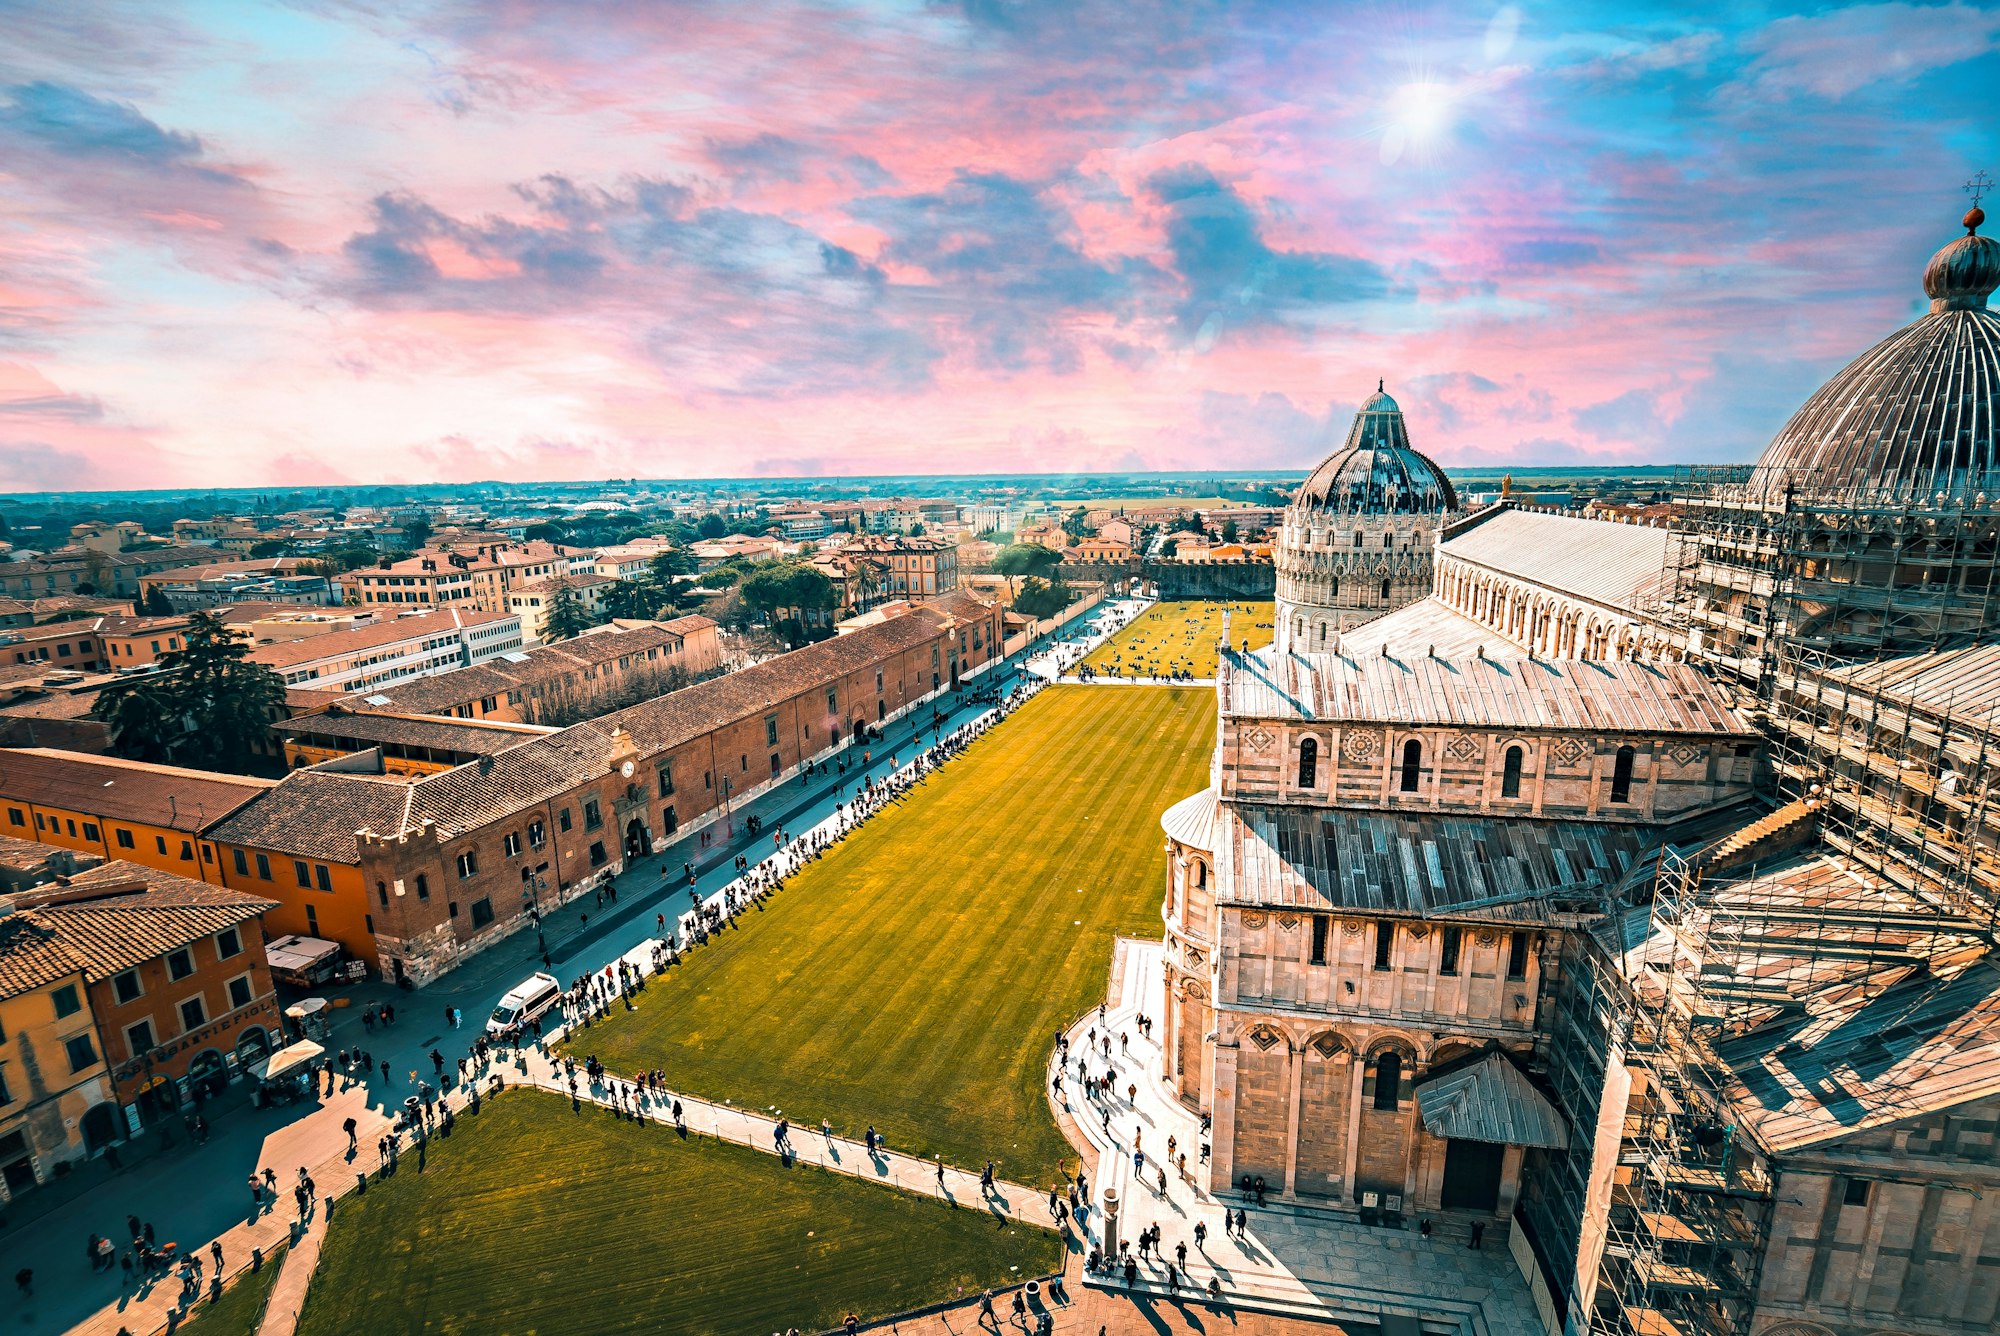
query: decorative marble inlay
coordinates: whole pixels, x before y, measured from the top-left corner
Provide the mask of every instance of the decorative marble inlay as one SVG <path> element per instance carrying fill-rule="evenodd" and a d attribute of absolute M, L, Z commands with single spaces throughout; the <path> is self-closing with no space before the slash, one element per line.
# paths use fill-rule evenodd
<path fill-rule="evenodd" d="M 1294 915 L 1282 915 L 1277 920 L 1279 928 L 1287 932 L 1292 932 L 1297 930 L 1299 923 L 1298 917 Z"/>
<path fill-rule="evenodd" d="M 1484 947 L 1493 946 L 1497 940 L 1497 934 L 1489 929 L 1476 932 L 1475 940 L 1478 945 Z"/>
<path fill-rule="evenodd" d="M 1673 748 L 1669 754 L 1676 763 L 1684 766 L 1690 764 L 1701 754 L 1698 748 L 1690 744 L 1684 743 Z"/>
<path fill-rule="evenodd" d="M 1422 940 L 1428 937 L 1431 928 L 1425 923 L 1418 922 L 1410 924 L 1409 931 L 1412 937 L 1418 940 Z"/>
<path fill-rule="evenodd" d="M 1337 1036 L 1331 1032 L 1321 1034 L 1312 1041 L 1312 1047 L 1324 1058 L 1332 1058 L 1341 1050 L 1342 1046 Z"/>
<path fill-rule="evenodd" d="M 1581 740 L 1568 736 L 1554 746 L 1553 753 L 1559 762 L 1565 765 L 1574 765 L 1585 755 L 1587 748 Z"/>
<path fill-rule="evenodd" d="M 1378 733 L 1364 730 L 1347 732 L 1342 743 L 1342 752 L 1349 760 L 1362 763 L 1373 761 L 1381 755 L 1381 739 Z"/>
<path fill-rule="evenodd" d="M 1266 728 L 1261 725 L 1254 725 L 1242 735 L 1253 751 L 1261 753 L 1269 751 L 1275 740 L 1275 736 Z"/>
<path fill-rule="evenodd" d="M 1242 917 L 1243 927 L 1248 930 L 1260 930 L 1265 926 L 1266 916 L 1263 912 L 1255 911 L 1246 911 Z"/>
<path fill-rule="evenodd" d="M 1478 759 L 1481 754 L 1481 749 L 1477 741 L 1470 735 L 1462 734 L 1453 738 L 1444 748 L 1446 755 L 1452 759 L 1461 762 L 1470 762 Z"/>
<path fill-rule="evenodd" d="M 1251 1031 L 1250 1038 L 1261 1050 L 1268 1051 L 1282 1040 L 1282 1035 L 1275 1029 L 1267 1025 L 1260 1025 Z"/>
<path fill-rule="evenodd" d="M 1344 936 L 1353 937 L 1360 937 L 1364 930 L 1364 922 L 1357 920 L 1342 920 L 1341 927 Z"/>

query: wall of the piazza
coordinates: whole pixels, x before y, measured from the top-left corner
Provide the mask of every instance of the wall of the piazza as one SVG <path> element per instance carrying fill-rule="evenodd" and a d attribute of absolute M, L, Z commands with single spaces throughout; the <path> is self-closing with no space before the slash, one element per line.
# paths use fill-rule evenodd
<path fill-rule="evenodd" d="M 954 633 L 948 632 L 831 680 L 814 682 L 751 716 L 718 722 L 711 730 L 667 748 L 648 748 L 642 736 L 630 738 L 633 776 L 610 772 L 543 801 L 516 806 L 462 833 L 422 832 L 362 840 L 357 880 L 366 890 L 370 950 L 385 975 L 422 985 L 619 874 L 630 858 L 661 852 L 668 866 L 701 859 L 744 803 L 796 774 L 802 766 L 854 745 L 857 725 L 873 730 L 950 690 Z M 966 648 L 961 675 L 992 661 L 991 635 L 982 630 L 979 649 Z"/>
<path fill-rule="evenodd" d="M 1634 734 L 1567 731 L 1489 731 L 1224 717 L 1220 730 L 1217 777 L 1220 794 L 1227 800 L 1312 806 L 1362 807 L 1413 811 L 1462 811 L 1504 816 L 1588 818 L 1599 821 L 1665 821 L 1738 800 L 1749 793 L 1755 762 L 1755 743 L 1731 736 L 1650 737 Z M 1620 786 L 1621 752 L 1631 750 L 1629 783 Z"/>
<path fill-rule="evenodd" d="M 1487 568 L 1441 549 L 1437 558 L 1436 597 L 1455 611 L 1494 630 L 1497 636 L 1540 657 L 1594 660 L 1678 659 L 1683 656 L 1679 643 L 1662 628 L 1628 612 Z"/>
<path fill-rule="evenodd" d="M 1222 905 L 1216 920 L 1221 968 L 1215 980 L 1214 1043 L 1202 1102 L 1214 1112 L 1210 1189 L 1225 1190 L 1262 1177 L 1270 1194 L 1352 1210 L 1434 1214 L 1444 1210 L 1444 1165 L 1450 1144 L 1423 1129 L 1413 1092 L 1420 1082 L 1496 1046 L 1524 1056 L 1533 1052 L 1548 933 L 1538 928 L 1316 914 Z M 1508 1217 L 1518 1191 L 1521 1151 L 1507 1147 L 1492 1219 Z"/>
<path fill-rule="evenodd" d="M 1435 540 L 1443 516 L 1430 513 L 1361 515 L 1312 509 L 1288 511 L 1274 548 L 1277 608 L 1276 642 L 1280 652 L 1331 651 L 1340 633 L 1423 599 L 1432 592 Z"/>
<path fill-rule="evenodd" d="M 1993 1266 L 1993 1242 L 2000 1231 L 2000 1098 L 1987 1098 L 1870 1130 L 1778 1160 L 1773 1218 L 1751 1327 L 1756 1336 L 1874 1336 L 1886 1332 L 1923 1336 L 1958 1336 L 2000 1328 L 2000 1269 Z"/>

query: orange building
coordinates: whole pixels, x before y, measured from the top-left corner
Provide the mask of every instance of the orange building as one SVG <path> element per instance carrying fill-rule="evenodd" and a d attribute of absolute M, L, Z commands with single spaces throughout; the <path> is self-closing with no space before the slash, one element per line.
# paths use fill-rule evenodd
<path fill-rule="evenodd" d="M 0 833 L 115 860 L 121 859 L 200 880 L 215 880 L 215 850 L 200 832 L 273 786 L 273 781 L 45 748 L 0 749 Z"/>

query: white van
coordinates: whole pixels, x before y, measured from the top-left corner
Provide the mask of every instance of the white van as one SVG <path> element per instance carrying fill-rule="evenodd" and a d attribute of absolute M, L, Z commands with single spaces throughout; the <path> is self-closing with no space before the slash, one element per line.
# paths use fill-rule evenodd
<path fill-rule="evenodd" d="M 561 997 L 561 987 L 556 978 L 546 972 L 537 972 L 505 994 L 487 1021 L 486 1032 L 490 1035 L 497 1035 L 516 1025 L 537 1017 L 554 1005 Z"/>

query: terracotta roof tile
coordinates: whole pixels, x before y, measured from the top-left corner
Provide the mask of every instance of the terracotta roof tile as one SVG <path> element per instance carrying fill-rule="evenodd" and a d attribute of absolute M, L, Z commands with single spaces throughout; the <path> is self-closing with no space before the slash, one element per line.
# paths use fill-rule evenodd
<path fill-rule="evenodd" d="M 120 861 L 108 863 L 71 878 L 67 887 L 49 887 L 31 894 L 33 914 L 56 929 L 62 943 L 83 962 L 89 977 L 103 978 L 229 928 L 257 919 L 277 902 Z M 60 899 L 34 900 L 45 893 Z"/>
<path fill-rule="evenodd" d="M 0 749 L 0 796 L 105 817 L 193 832 L 231 813 L 272 786 L 274 781 L 44 748 Z"/>

